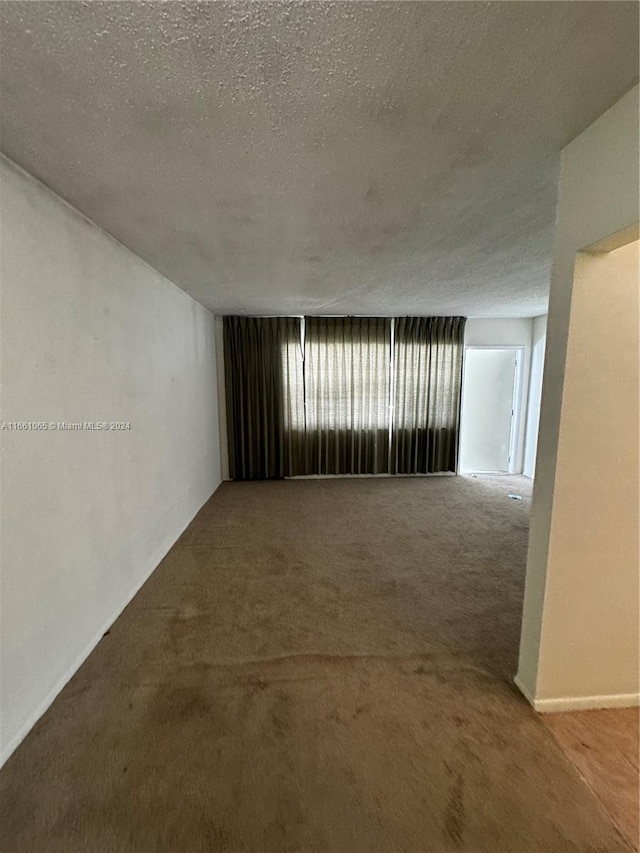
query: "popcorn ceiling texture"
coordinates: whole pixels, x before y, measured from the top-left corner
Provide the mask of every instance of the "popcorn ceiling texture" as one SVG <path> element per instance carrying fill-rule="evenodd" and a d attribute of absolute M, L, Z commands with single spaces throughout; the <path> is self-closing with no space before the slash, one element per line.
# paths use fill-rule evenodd
<path fill-rule="evenodd" d="M 3 151 L 202 303 L 221 313 L 437 313 L 479 316 L 533 316 L 546 310 L 559 150 L 636 83 L 638 66 L 638 5 L 624 2 L 482 3 L 375 2 L 241 3 L 0 3 L 0 115 Z"/>

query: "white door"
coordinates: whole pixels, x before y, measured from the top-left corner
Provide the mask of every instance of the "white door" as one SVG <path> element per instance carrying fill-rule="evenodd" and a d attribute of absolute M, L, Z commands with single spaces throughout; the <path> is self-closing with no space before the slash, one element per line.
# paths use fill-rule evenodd
<path fill-rule="evenodd" d="M 467 348 L 465 354 L 460 439 L 459 470 L 463 472 L 509 472 L 513 447 L 519 350 L 515 349 Z"/>

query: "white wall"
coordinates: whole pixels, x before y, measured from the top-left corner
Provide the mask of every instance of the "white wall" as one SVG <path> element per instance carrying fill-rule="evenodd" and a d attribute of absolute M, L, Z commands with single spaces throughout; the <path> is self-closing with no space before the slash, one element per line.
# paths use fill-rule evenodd
<path fill-rule="evenodd" d="M 547 315 L 534 318 L 533 325 L 533 334 L 528 404 L 525 437 L 525 443 L 523 473 L 527 476 L 534 478 L 536 458 L 542 387 L 547 323 Z"/>
<path fill-rule="evenodd" d="M 600 274 L 598 284 L 573 289 L 577 253 L 603 239 L 608 249 L 625 241 L 637 238 L 639 181 L 638 104 L 639 91 L 637 86 L 564 149 L 562 157 L 536 470 L 517 683 L 539 710 L 637 703 L 637 679 L 630 680 L 630 663 L 638 674 L 637 635 L 620 656 L 619 624 L 628 638 L 638 614 L 638 594 L 627 575 L 631 561 L 632 578 L 637 579 L 638 505 L 630 495 L 637 494 L 637 459 L 628 440 L 617 450 L 617 423 L 611 441 L 598 441 L 596 466 L 580 434 L 592 428 L 583 405 L 581 422 L 575 421 L 576 402 L 591 376 L 590 409 L 602 409 L 601 388 L 608 388 L 605 407 L 626 404 L 628 423 L 637 425 L 637 373 L 624 378 L 634 363 L 637 370 L 637 281 L 620 285 Z M 612 344 L 613 364 L 599 340 L 592 356 L 583 323 L 597 328 L 599 312 Z M 593 553 L 587 553 L 570 536 L 582 535 Z M 622 299 L 622 310 L 611 311 L 607 303 Z M 619 343 L 633 356 L 619 361 Z M 626 578 L 626 593 L 620 594 L 619 578 Z M 615 525 L 602 527 L 601 519 L 615 519 Z M 600 373 L 604 366 L 609 379 L 602 385 Z M 581 466 L 592 478 L 577 476 Z M 629 322 L 636 325 L 635 335 L 629 336 Z M 627 554 L 620 554 L 620 536 Z M 636 291 L 635 305 L 627 294 Z"/>
<path fill-rule="evenodd" d="M 2 430 L 1 577 L 1 760 L 5 759 L 28 731 L 220 482 L 214 327 L 213 315 L 25 173 L 3 158 L 0 162 L 1 205 L 0 272 L 2 307 L 2 422 L 130 421 L 130 431 Z"/>
<path fill-rule="evenodd" d="M 465 346 L 523 346 L 523 377 L 520 402 L 520 409 L 517 415 L 517 435 L 515 464 L 514 469 L 515 473 L 521 473 L 523 469 L 525 431 L 529 390 L 530 365 L 531 361 L 533 320 L 529 318 L 521 319 L 479 319 L 469 318 L 466 323 L 465 330 Z"/>

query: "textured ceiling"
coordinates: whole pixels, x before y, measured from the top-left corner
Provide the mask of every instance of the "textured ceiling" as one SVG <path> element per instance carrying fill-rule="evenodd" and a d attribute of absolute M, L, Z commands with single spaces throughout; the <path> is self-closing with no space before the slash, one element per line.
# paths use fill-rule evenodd
<path fill-rule="evenodd" d="M 532 316 L 546 310 L 559 150 L 636 83 L 638 68 L 638 4 L 629 2 L 510 2 L 104 3 L 92 2 L 0 2 L 0 115 L 3 151 L 201 302 L 220 313 L 460 313 L 472 316 Z"/>

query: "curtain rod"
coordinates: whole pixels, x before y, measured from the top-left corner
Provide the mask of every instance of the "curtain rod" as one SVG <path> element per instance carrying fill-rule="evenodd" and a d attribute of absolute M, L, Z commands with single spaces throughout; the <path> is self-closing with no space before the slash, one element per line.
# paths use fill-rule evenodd
<path fill-rule="evenodd" d="M 399 314 L 389 315 L 363 314 L 359 315 L 345 314 L 280 314 L 276 315 L 270 314 L 228 314 L 214 314 L 214 318 L 221 319 L 227 316 L 235 316 L 253 319 L 280 319 L 289 318 L 304 319 L 305 317 L 320 318 L 338 318 L 361 319 L 389 319 L 410 318 L 415 317 L 432 319 L 437 318 L 450 319 L 448 318 L 470 319 L 463 315 L 417 314 Z"/>

